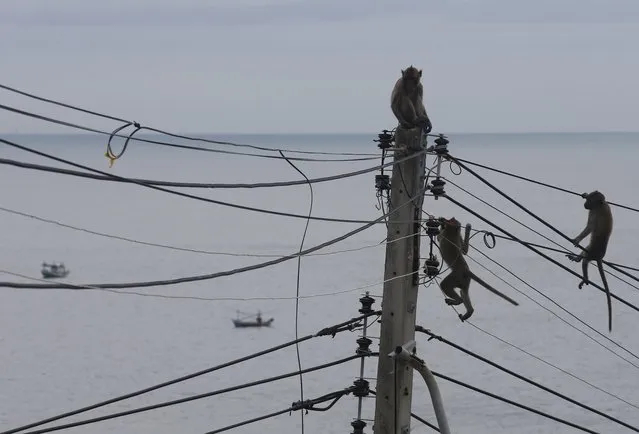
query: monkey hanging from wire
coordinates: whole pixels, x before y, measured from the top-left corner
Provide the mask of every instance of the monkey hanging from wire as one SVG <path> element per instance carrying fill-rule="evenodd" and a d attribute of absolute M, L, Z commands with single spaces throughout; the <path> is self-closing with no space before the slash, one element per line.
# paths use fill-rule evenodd
<path fill-rule="evenodd" d="M 591 234 L 589 243 L 583 252 L 577 255 L 572 254 L 566 255 L 570 260 L 577 262 L 582 261 L 582 280 L 577 287 L 581 289 L 584 284 L 589 285 L 588 270 L 589 261 L 596 261 L 599 272 L 604 286 L 607 299 L 609 332 L 612 330 L 612 309 L 610 292 L 603 268 L 603 259 L 606 253 L 613 226 L 613 219 L 610 207 L 602 193 L 598 191 L 581 194 L 585 201 L 584 208 L 588 210 L 588 216 L 586 226 L 583 231 L 572 240 L 575 247 L 587 236 Z"/>
<path fill-rule="evenodd" d="M 466 313 L 459 316 L 462 321 L 469 319 L 472 315 L 474 311 L 469 294 L 469 286 L 472 279 L 490 291 L 516 306 L 519 304 L 509 297 L 494 288 L 478 277 L 469 269 L 468 265 L 463 256 L 467 250 L 462 240 L 461 233 L 461 223 L 453 217 L 447 220 L 443 217 L 439 219 L 441 226 L 441 230 L 437 237 L 441 254 L 443 260 L 450 269 L 450 273 L 441 281 L 440 286 L 446 297 L 445 302 L 449 305 L 458 305 L 463 303 L 466 309 Z M 460 288 L 459 296 L 456 292 L 455 288 Z"/>
<path fill-rule="evenodd" d="M 423 72 L 412 65 L 401 71 L 401 76 L 396 82 L 391 95 L 391 109 L 398 121 L 401 127 L 407 129 L 422 127 L 425 133 L 429 133 L 432 129 L 432 124 L 426 112 L 423 101 L 423 86 L 420 80 Z"/>

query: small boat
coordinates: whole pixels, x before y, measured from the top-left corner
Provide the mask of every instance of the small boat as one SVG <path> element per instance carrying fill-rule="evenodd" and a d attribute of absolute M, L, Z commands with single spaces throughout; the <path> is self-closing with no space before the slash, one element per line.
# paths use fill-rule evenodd
<path fill-rule="evenodd" d="M 255 316 L 255 320 L 248 320 L 248 321 L 243 318 L 239 318 L 239 311 L 238 314 L 238 318 L 232 320 L 235 327 L 243 328 L 248 327 L 270 327 L 275 318 L 271 318 L 267 320 L 263 320 L 259 311 Z"/>
<path fill-rule="evenodd" d="M 41 272 L 44 278 L 63 278 L 67 276 L 71 272 L 65 267 L 64 263 L 53 263 L 49 264 L 43 261 Z"/>

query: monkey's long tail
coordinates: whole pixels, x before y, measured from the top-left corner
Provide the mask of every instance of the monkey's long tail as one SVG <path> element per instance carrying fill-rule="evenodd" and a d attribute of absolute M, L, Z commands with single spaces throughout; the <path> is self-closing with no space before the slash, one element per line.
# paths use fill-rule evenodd
<path fill-rule="evenodd" d="M 612 330 L 612 314 L 611 297 L 608 285 L 603 268 L 602 261 L 597 261 L 597 266 L 605 289 L 607 300 L 609 322 L 609 332 L 613 331 Z"/>
<path fill-rule="evenodd" d="M 469 271 L 470 277 L 485 288 L 514 305 L 518 306 L 520 304 L 514 300 L 506 295 L 502 293 L 494 288 L 477 276 L 471 271 Z"/>

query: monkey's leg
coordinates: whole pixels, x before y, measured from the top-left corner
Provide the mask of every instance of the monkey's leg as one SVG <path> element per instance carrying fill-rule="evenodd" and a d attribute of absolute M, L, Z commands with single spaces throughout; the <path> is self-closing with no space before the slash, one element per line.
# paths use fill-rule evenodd
<path fill-rule="evenodd" d="M 466 313 L 459 316 L 462 322 L 470 318 L 474 312 L 474 308 L 473 307 L 470 299 L 469 292 L 470 279 L 468 279 L 468 283 L 460 290 L 461 298 L 463 299 L 463 303 L 466 309 Z"/>
<path fill-rule="evenodd" d="M 588 285 L 589 283 L 588 270 L 588 266 L 590 261 L 586 258 L 584 258 L 582 264 L 582 281 L 579 283 L 578 288 L 581 289 L 584 284 Z"/>
<path fill-rule="evenodd" d="M 440 284 L 440 288 L 447 298 L 445 298 L 446 305 L 458 305 L 463 303 L 463 299 L 458 295 L 454 289 L 456 284 L 453 274 L 452 270 L 451 273 L 442 280 Z"/>
<path fill-rule="evenodd" d="M 603 268 L 602 260 L 597 260 L 597 266 L 605 289 L 607 300 L 608 312 L 609 322 L 608 320 L 609 328 L 610 333 L 612 329 L 612 316 L 611 297 L 608 285 L 605 274 Z"/>

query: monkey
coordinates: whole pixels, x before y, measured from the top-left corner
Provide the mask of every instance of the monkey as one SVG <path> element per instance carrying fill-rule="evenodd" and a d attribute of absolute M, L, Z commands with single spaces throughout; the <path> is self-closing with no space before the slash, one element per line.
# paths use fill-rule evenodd
<path fill-rule="evenodd" d="M 584 208 L 588 210 L 588 216 L 586 226 L 583 231 L 576 236 L 572 241 L 574 246 L 578 246 L 579 244 L 586 236 L 591 235 L 589 243 L 584 252 L 577 255 L 571 254 L 567 255 L 568 259 L 578 262 L 582 261 L 582 280 L 577 287 L 581 289 L 584 284 L 589 285 L 588 270 L 589 261 L 596 261 L 599 272 L 604 286 L 607 299 L 609 332 L 612 330 L 612 310 L 610 293 L 607 281 L 603 270 L 603 266 L 602 262 L 605 255 L 613 227 L 613 219 L 610 207 L 602 193 L 598 191 L 581 194 L 585 200 L 584 204 Z"/>
<path fill-rule="evenodd" d="M 469 269 L 468 265 L 463 256 L 463 244 L 461 234 L 461 223 L 453 217 L 447 220 L 443 217 L 439 219 L 441 226 L 441 230 L 437 237 L 442 258 L 451 271 L 440 283 L 440 288 L 447 298 L 445 300 L 446 304 L 451 305 L 458 305 L 463 303 L 466 309 L 466 313 L 459 316 L 462 321 L 469 319 L 472 315 L 474 311 L 469 294 L 469 287 L 471 279 L 474 280 L 485 288 L 499 296 L 517 307 L 519 303 L 492 287 L 477 276 Z M 460 288 L 460 295 L 457 294 L 454 288 Z"/>
<path fill-rule="evenodd" d="M 432 124 L 426 112 L 423 102 L 423 87 L 420 81 L 423 72 L 411 65 L 406 69 L 401 71 L 401 76 L 396 82 L 391 95 L 391 109 L 402 128 L 410 129 L 421 126 L 427 134 L 432 130 Z"/>

